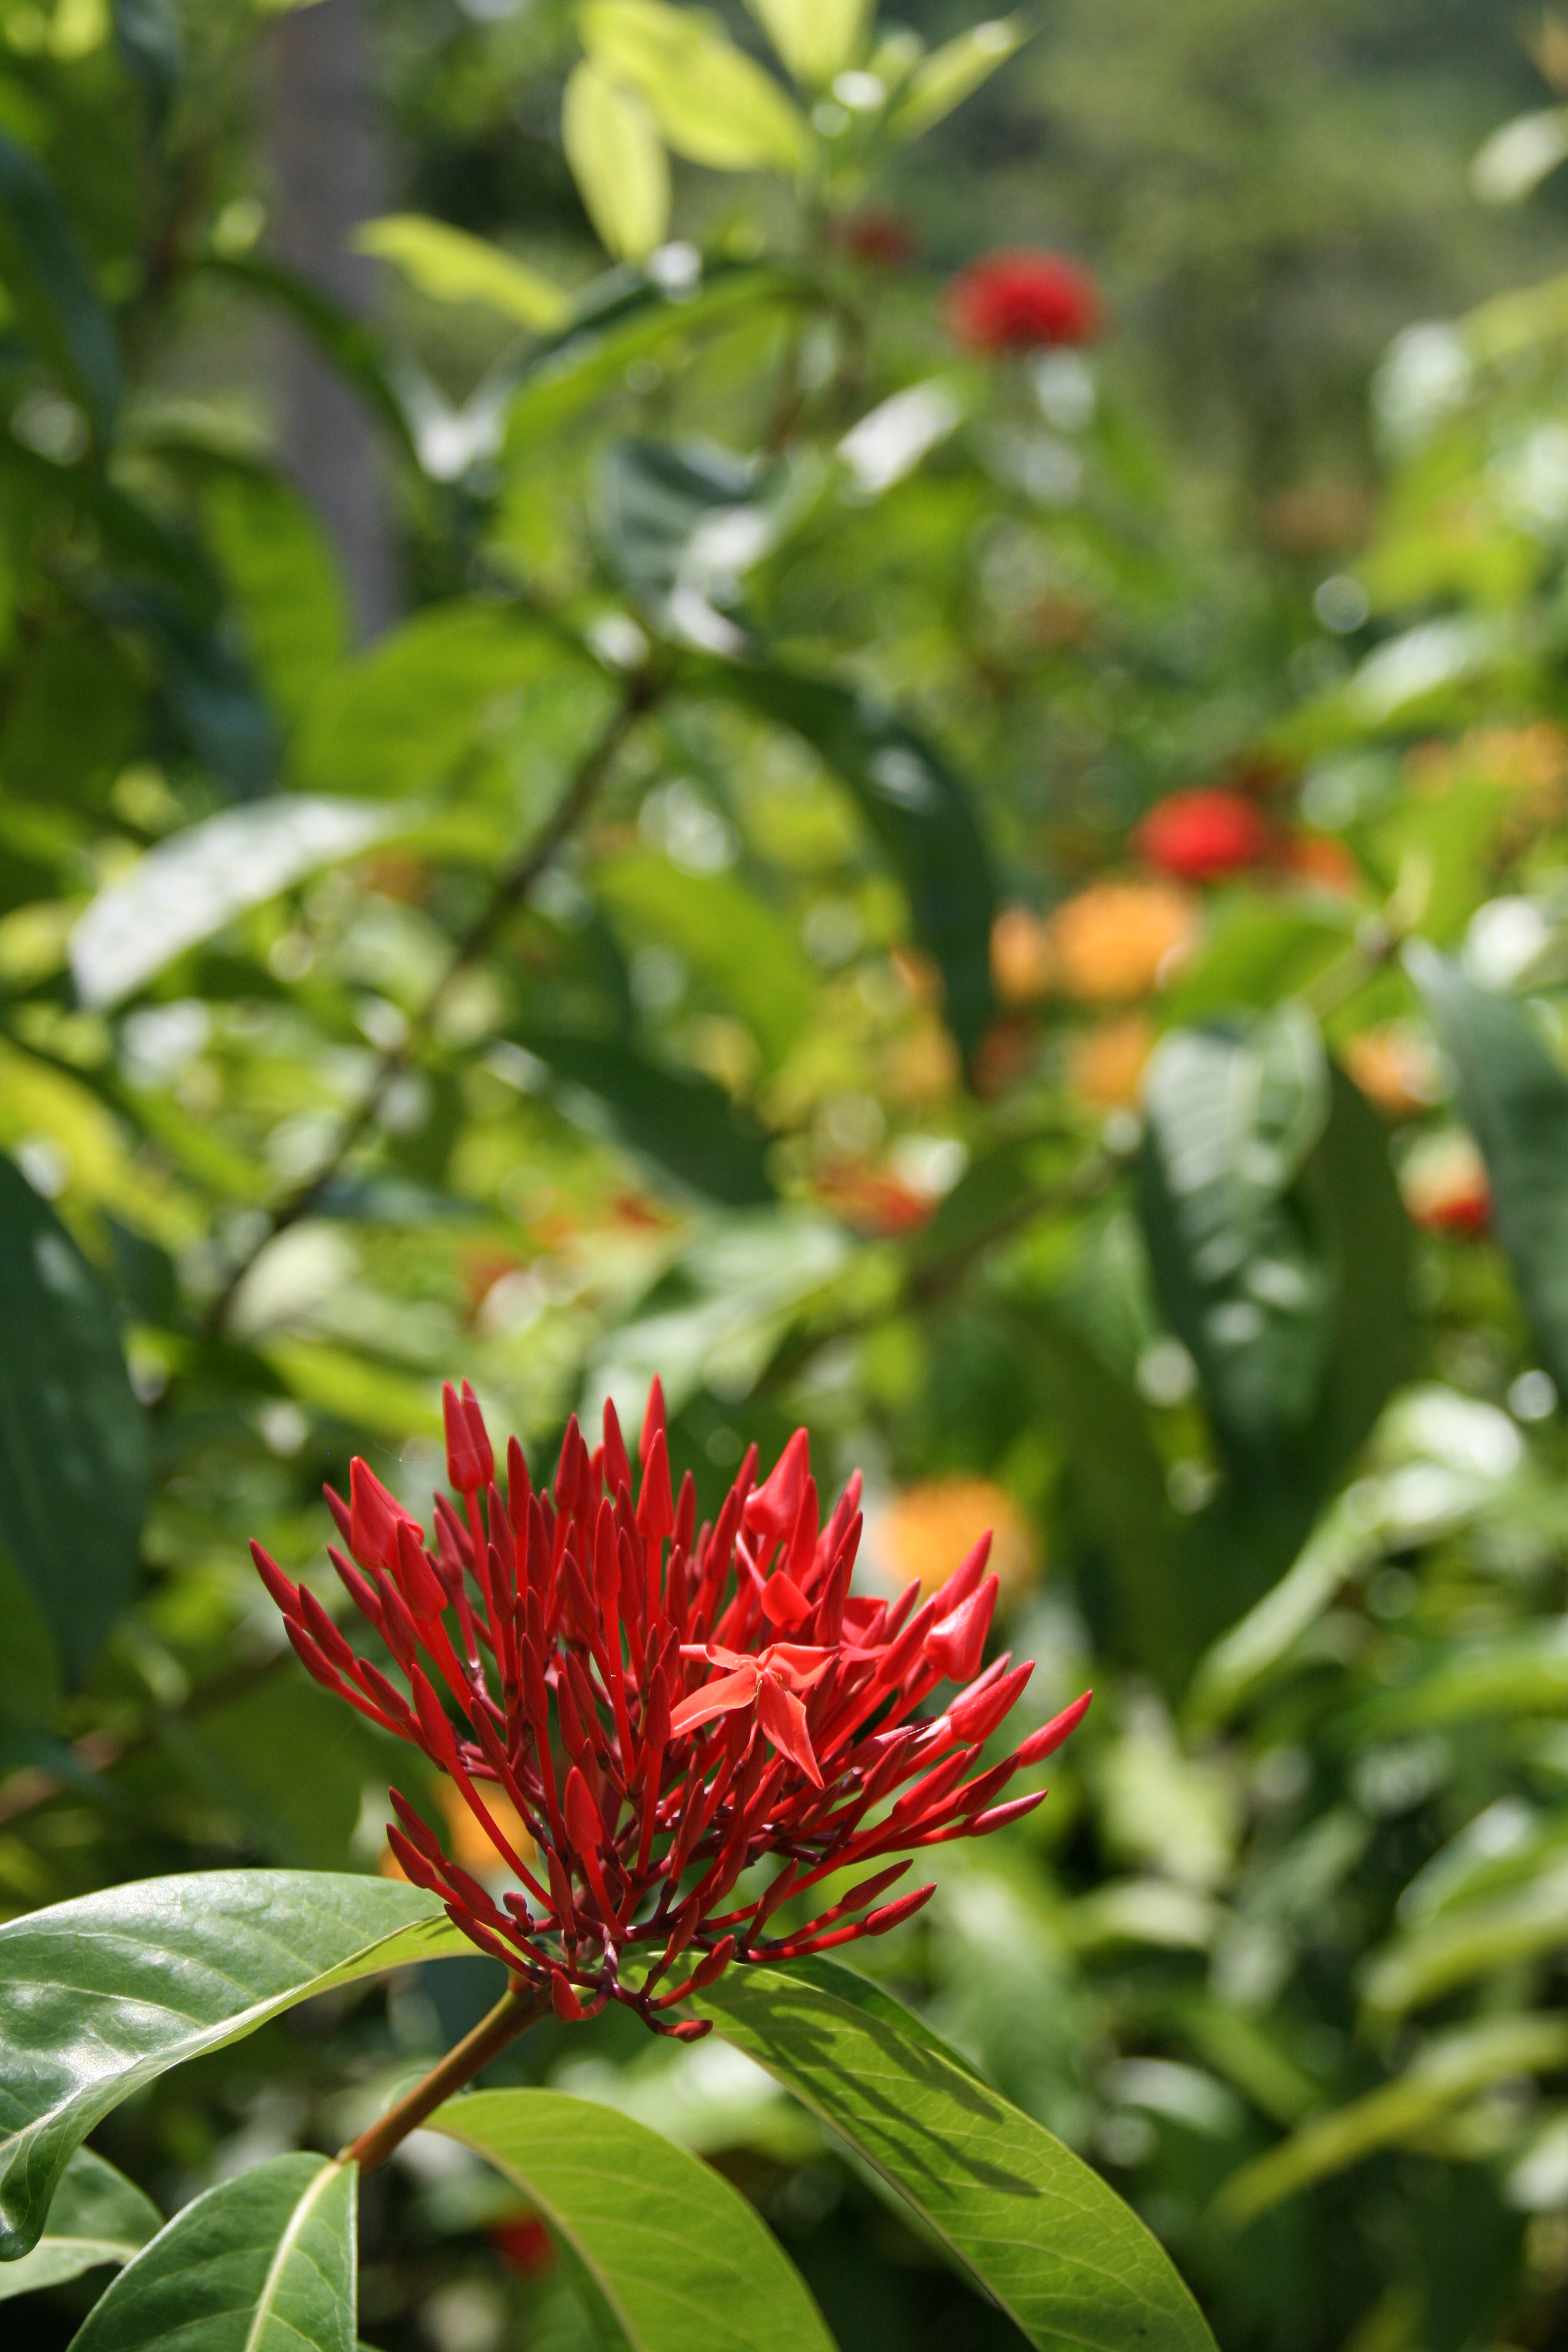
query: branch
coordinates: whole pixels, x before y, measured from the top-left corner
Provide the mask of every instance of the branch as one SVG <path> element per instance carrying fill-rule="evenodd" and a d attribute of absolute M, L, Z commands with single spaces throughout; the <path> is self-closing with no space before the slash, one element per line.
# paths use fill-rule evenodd
<path fill-rule="evenodd" d="M 402 2141 L 454 2093 L 471 2079 L 508 2044 L 549 2011 L 549 1999 L 512 1979 L 506 1993 L 493 2010 L 419 2082 L 373 2125 L 339 2152 L 338 2162 L 357 2161 L 362 2176 L 382 2165 Z"/>
<path fill-rule="evenodd" d="M 398 1045 L 383 1051 L 363 1097 L 344 1121 L 323 1164 L 268 1214 L 266 1231 L 232 1272 L 204 1321 L 207 1338 L 220 1336 L 238 1289 L 262 1251 L 277 1235 L 308 1215 L 340 1172 L 355 1145 L 378 1116 L 391 1086 L 407 1066 L 417 1045 L 428 1035 L 455 983 L 489 946 L 504 919 L 520 902 L 582 820 L 632 727 L 658 701 L 661 682 L 646 667 L 627 677 L 617 707 L 581 761 L 566 792 L 530 846 L 498 876 L 485 907 L 456 946 L 443 972 Z"/>

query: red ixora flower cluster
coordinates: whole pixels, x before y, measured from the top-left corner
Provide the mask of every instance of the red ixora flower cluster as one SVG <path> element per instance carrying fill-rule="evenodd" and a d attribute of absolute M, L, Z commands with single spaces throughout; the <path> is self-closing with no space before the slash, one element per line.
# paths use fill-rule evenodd
<path fill-rule="evenodd" d="M 1268 864 L 1280 855 L 1280 841 L 1267 814 L 1253 799 L 1228 786 L 1180 790 L 1159 801 L 1136 830 L 1135 843 L 1145 862 L 1171 877 L 1194 883 L 1205 883 Z"/>
<path fill-rule="evenodd" d="M 861 1523 L 858 1473 L 823 1527 L 802 1430 L 761 1486 L 752 1448 L 714 1523 L 698 1529 L 690 1475 L 672 1495 L 661 1389 L 655 1381 L 641 1436 L 637 1488 L 612 1404 L 595 1451 L 570 1422 L 552 1489 L 535 1492 L 515 1438 L 508 1445 L 505 1498 L 473 1391 L 445 1390 L 449 1479 L 460 1505 L 437 1495 L 433 1543 L 360 1459 L 352 1463 L 350 1505 L 326 1492 L 351 1558 L 331 1547 L 336 1573 L 401 1670 L 407 1694 L 354 1650 L 320 1600 L 251 1547 L 294 1647 L 312 1676 L 446 1771 L 517 1884 L 499 1900 L 446 1854 L 416 1807 L 394 1790 L 390 1845 L 409 1879 L 440 1896 L 456 1925 L 570 2021 L 620 2000 L 656 2030 L 695 2040 L 707 2022 L 668 2014 L 731 1964 L 791 1958 L 889 1929 L 921 1907 L 932 1887 L 881 1900 L 910 1863 L 887 1857 L 996 1829 L 1037 1806 L 1045 1791 L 1002 1801 L 1016 1774 L 1050 1755 L 1084 1715 L 1088 1693 L 999 1763 L 973 1773 L 982 1745 L 1015 1705 L 1033 1669 L 1004 1655 L 978 1673 L 997 1592 L 985 1539 L 923 1605 L 917 1581 L 891 1604 L 849 1591 Z M 832 1875 L 868 1863 L 872 1873 L 797 1929 L 770 1937 L 769 1919 Z M 500 1791 L 530 1833 L 514 1844 L 485 1800 Z M 780 1864 L 765 1888 L 736 1883 L 765 1856 Z M 967 1685 L 931 1716 L 916 1712 L 945 1682 Z"/>
<path fill-rule="evenodd" d="M 1094 280 L 1071 260 L 1052 253 L 1014 249 L 978 259 L 951 282 L 945 304 L 949 325 L 959 340 L 973 348 L 998 353 L 1086 343 L 1095 339 L 1101 323 L 1101 301 Z"/>

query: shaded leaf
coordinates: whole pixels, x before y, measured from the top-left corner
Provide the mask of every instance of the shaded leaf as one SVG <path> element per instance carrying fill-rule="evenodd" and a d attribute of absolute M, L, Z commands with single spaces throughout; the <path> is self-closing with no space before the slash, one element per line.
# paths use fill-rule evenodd
<path fill-rule="evenodd" d="M 607 1132 L 633 1152 L 710 1200 L 736 1207 L 760 1204 L 775 1197 L 765 1165 L 765 1137 L 716 1083 L 700 1076 L 660 1065 L 624 1043 L 529 1027 L 518 1033 L 520 1041 L 574 1091 L 557 1097 L 558 1105 L 594 1131 Z"/>
<path fill-rule="evenodd" d="M 622 259 L 640 259 L 661 243 L 668 226 L 670 191 L 668 157 L 643 98 L 625 89 L 593 65 L 584 61 L 572 69 L 563 96 L 562 142 L 587 213 L 606 250 Z"/>
<path fill-rule="evenodd" d="M 652 937 L 674 946 L 691 971 L 752 1028 L 770 1066 L 781 1060 L 812 1013 L 817 990 L 792 925 L 755 892 L 732 876 L 686 874 L 663 856 L 633 854 L 602 860 L 595 868 L 595 888 L 631 939 Z"/>
<path fill-rule="evenodd" d="M 210 2189 L 184 2208 L 112 2283 L 73 2340 L 72 2352 L 156 2352 L 178 2340 L 199 2342 L 203 2352 L 353 2352 L 356 2342 L 356 2168 L 300 2152 L 274 2158 Z"/>
<path fill-rule="evenodd" d="M 1163 2352 L 1212 2352 L 1212 2337 L 1194 2302 L 1155 2238 L 1089 2166 L 986 2085 L 934 2040 L 889 2011 L 893 2004 L 864 2000 L 853 1973 L 819 1962 L 809 1979 L 770 1967 L 733 1969 L 697 2004 L 726 2038 L 780 2080 L 886 2179 L 1037 2346 L 1059 2352 L 1075 2346 L 1120 2352 L 1157 2344 Z"/>
<path fill-rule="evenodd" d="M 302 499 L 287 484 L 264 472 L 234 467 L 205 486 L 201 505 L 208 533 L 236 596 L 251 658 L 269 695 L 287 719 L 296 719 L 314 691 L 347 656 L 351 641 L 348 604 L 338 567 L 324 531 Z"/>
<path fill-rule="evenodd" d="M 407 1961 L 469 1948 L 426 1894 L 403 1884 L 367 1875 L 234 1870 L 157 1879 L 103 1890 L 0 1925 L 0 2258 L 13 2259 L 37 2243 L 57 2184 L 74 2148 L 121 2101 L 174 2065 L 253 2032 L 270 2017 L 324 1990 Z"/>
<path fill-rule="evenodd" d="M 966 1058 L 973 1052 L 992 1013 L 989 938 L 997 901 L 994 882 L 969 789 L 930 743 L 883 705 L 838 683 L 768 664 L 736 663 L 703 671 L 704 682 L 805 738 L 849 790 L 908 894 L 915 940 L 933 960 L 943 981 L 946 1019 Z"/>
<path fill-rule="evenodd" d="M 162 129 L 179 86 L 184 62 L 182 37 L 169 0 L 110 0 L 115 39 L 126 71 L 141 90 L 153 132 Z"/>
<path fill-rule="evenodd" d="M 0 1159 L 0 1327 L 6 1338 L 0 1358 L 0 1535 L 51 1626 L 71 1679 L 81 1678 L 134 1589 L 147 1476 L 146 1423 L 127 1373 L 110 1299 L 98 1276 L 54 1213 L 8 1159 Z"/>
<path fill-rule="evenodd" d="M 49 2210 L 45 2232 L 31 2252 L 14 2263 L 0 2263 L 0 2301 L 63 2283 L 96 2267 L 123 2264 L 163 2227 L 163 2217 L 149 2198 L 112 2166 L 87 2147 L 79 2147 L 68 2164 Z"/>
<path fill-rule="evenodd" d="M 98 294 L 86 254 L 53 181 L 36 159 L 11 139 L 0 133 L 0 267 L 16 304 L 21 324 L 77 394 L 100 443 L 112 432 L 121 391 L 121 367 L 118 341 L 110 313 Z"/>
<path fill-rule="evenodd" d="M 364 802 L 296 794 L 274 797 L 216 815 L 160 842 L 91 902 L 69 935 L 70 969 L 81 1002 L 96 1008 L 110 1007 L 141 987 L 178 955 L 213 935 L 234 917 L 266 901 L 316 870 L 357 854 L 410 822 L 419 812 L 395 811 Z"/>
<path fill-rule="evenodd" d="M 592 2305 L 608 2318 L 616 2352 L 832 2352 L 832 2341 L 803 2281 L 747 2200 L 709 2167 L 660 2135 L 606 2106 L 546 2090 L 507 2090 L 471 2095 L 440 2108 L 429 2126 L 459 2140 L 500 2167 L 522 2189 L 586 2275 Z"/>

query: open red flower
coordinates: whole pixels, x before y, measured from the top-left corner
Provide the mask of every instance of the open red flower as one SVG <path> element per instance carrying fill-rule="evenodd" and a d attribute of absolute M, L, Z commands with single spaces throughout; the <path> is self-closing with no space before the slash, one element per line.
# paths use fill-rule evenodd
<path fill-rule="evenodd" d="M 407 1878 L 438 1895 L 462 1931 L 569 2020 L 620 2000 L 657 2030 L 696 2039 L 708 2023 L 668 2015 L 731 1964 L 798 1956 L 894 1927 L 930 1898 L 931 1885 L 883 1902 L 914 1849 L 989 1832 L 1033 1809 L 1045 1791 L 1003 1799 L 1016 1775 L 1052 1753 L 1084 1715 L 1088 1693 L 992 1768 L 975 1770 L 983 1745 L 1014 1706 L 1033 1670 L 1003 1655 L 979 1672 L 997 1591 L 984 1538 L 922 1607 L 917 1580 L 893 1603 L 849 1591 L 861 1526 L 858 1474 L 823 1526 L 803 1430 L 760 1486 L 752 1448 L 713 1524 L 698 1529 L 691 1477 L 672 1494 L 661 1391 L 655 1381 L 642 1433 L 637 1486 L 612 1405 L 594 1452 L 571 1421 L 551 1488 L 535 1493 L 516 1439 L 508 1444 L 505 1499 L 473 1391 L 445 1391 L 448 1474 L 461 1507 L 437 1495 L 432 1540 L 357 1458 L 348 1504 L 326 1493 L 352 1559 L 333 1546 L 329 1554 L 356 1609 L 381 1638 L 403 1685 L 356 1652 L 316 1594 L 289 1580 L 258 1544 L 251 1549 L 297 1653 L 315 1678 L 447 1772 L 515 1885 L 497 1898 L 445 1852 L 416 1808 L 395 1790 L 389 1843 Z M 777 1935 L 768 1923 L 832 1876 L 865 1864 L 872 1872 L 826 1909 Z M 500 1792 L 528 1829 L 521 1853 L 487 1802 Z M 779 1865 L 765 1888 L 733 1898 L 742 1874 L 770 1857 Z M 934 1713 L 919 1713 L 946 1682 L 964 1685 Z M 689 1973 L 661 1990 L 679 1961 Z"/>
<path fill-rule="evenodd" d="M 959 340 L 973 348 L 997 353 L 1086 343 L 1094 340 L 1101 325 L 1102 307 L 1098 289 L 1089 275 L 1065 257 L 1047 252 L 1011 250 L 986 257 L 963 270 L 948 287 L 945 307 L 950 328 Z"/>
<path fill-rule="evenodd" d="M 1279 852 L 1278 837 L 1265 813 L 1247 796 L 1226 786 L 1179 791 L 1160 801 L 1135 831 L 1134 843 L 1147 864 L 1175 879 L 1194 883 L 1209 882 L 1271 862 Z"/>

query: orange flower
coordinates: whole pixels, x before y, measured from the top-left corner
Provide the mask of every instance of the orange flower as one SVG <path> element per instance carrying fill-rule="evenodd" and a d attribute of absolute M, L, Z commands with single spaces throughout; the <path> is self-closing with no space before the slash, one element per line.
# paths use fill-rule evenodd
<path fill-rule="evenodd" d="M 898 1586 L 918 1578 L 923 1592 L 942 1584 L 952 1557 L 966 1554 L 989 1529 L 994 1536 L 989 1565 L 997 1577 L 1004 1602 L 1018 1595 L 1035 1582 L 1040 1565 L 1038 1545 L 1032 1530 L 1007 1491 L 993 1481 L 966 1475 L 921 1483 L 901 1491 L 884 1514 L 878 1530 L 877 1549 L 882 1569 Z"/>
<path fill-rule="evenodd" d="M 990 944 L 992 977 L 997 998 L 1005 1005 L 1019 1005 L 1036 1003 L 1049 993 L 1057 977 L 1057 961 L 1050 927 L 1026 907 L 1015 906 L 1005 908 L 994 918 Z"/>
<path fill-rule="evenodd" d="M 1431 1107 L 1440 1090 L 1437 1065 L 1430 1044 L 1415 1029 L 1405 1023 L 1389 1022 L 1349 1040 L 1342 1055 L 1347 1072 L 1360 1090 L 1383 1111 L 1394 1118 L 1411 1117 Z"/>
<path fill-rule="evenodd" d="M 1140 1098 L 1142 1076 L 1154 1044 L 1153 1027 L 1142 1013 L 1132 1013 L 1103 1021 L 1076 1038 L 1068 1048 L 1067 1072 L 1070 1087 L 1089 1101 L 1108 1111 L 1135 1108 Z"/>
<path fill-rule="evenodd" d="M 1145 995 L 1168 978 L 1195 944 L 1198 926 L 1195 906 L 1188 894 L 1167 883 L 1100 882 L 1058 908 L 1049 927 L 1060 982 L 1068 994 L 1086 1003 L 1116 1002 Z"/>
<path fill-rule="evenodd" d="M 1484 1162 L 1473 1139 L 1459 1129 L 1425 1140 L 1400 1171 L 1400 1187 L 1406 1209 L 1414 1222 L 1430 1232 L 1473 1239 L 1489 1230 L 1491 1213 L 1490 1189 Z"/>
<path fill-rule="evenodd" d="M 1301 834 L 1291 838 L 1284 849 L 1283 861 L 1289 875 L 1309 887 L 1338 896 L 1352 896 L 1361 888 L 1362 872 L 1352 852 L 1338 839 L 1329 835 Z"/>

